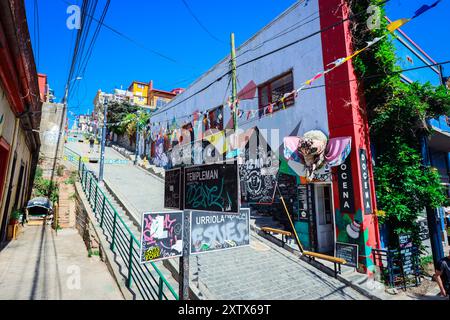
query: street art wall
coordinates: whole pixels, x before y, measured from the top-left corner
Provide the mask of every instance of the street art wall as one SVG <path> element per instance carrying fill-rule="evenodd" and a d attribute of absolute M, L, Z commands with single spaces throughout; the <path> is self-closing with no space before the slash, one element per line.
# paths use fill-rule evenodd
<path fill-rule="evenodd" d="M 271 149 L 267 142 L 257 128 L 252 129 L 248 140 L 245 145 L 243 154 L 241 154 L 241 164 L 239 166 L 239 172 L 241 187 L 241 201 L 248 204 L 272 204 L 275 193 L 275 189 L 279 167 L 279 162 L 278 157 Z"/>

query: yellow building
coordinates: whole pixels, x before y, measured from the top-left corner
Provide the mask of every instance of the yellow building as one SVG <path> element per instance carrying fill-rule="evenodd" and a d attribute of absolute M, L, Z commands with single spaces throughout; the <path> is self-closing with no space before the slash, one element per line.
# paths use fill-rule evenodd
<path fill-rule="evenodd" d="M 132 100 L 134 104 L 145 106 L 145 105 L 149 105 L 148 100 L 149 84 L 142 82 L 137 81 L 133 81 L 131 85 L 129 86 L 128 91 L 132 92 L 133 94 L 133 100 Z"/>

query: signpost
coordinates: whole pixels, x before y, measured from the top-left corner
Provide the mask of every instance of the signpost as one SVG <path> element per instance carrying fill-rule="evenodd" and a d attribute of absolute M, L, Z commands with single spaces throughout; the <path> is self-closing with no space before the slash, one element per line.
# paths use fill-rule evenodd
<path fill-rule="evenodd" d="M 170 212 L 156 212 L 144 213 L 142 218 L 141 237 L 141 263 L 153 262 L 182 256 L 183 247 L 183 211 L 172 211 Z"/>
<path fill-rule="evenodd" d="M 194 254 L 249 245 L 249 225 L 250 209 L 239 210 L 239 189 L 238 168 L 236 160 L 233 164 L 225 163 L 203 165 L 166 171 L 164 204 L 165 208 L 185 210 L 172 212 L 176 217 L 176 223 L 181 226 L 181 237 L 164 243 L 165 258 L 179 257 L 179 295 L 181 300 L 189 300 L 189 254 Z M 147 258 L 158 258 L 153 252 L 159 253 L 155 247 L 154 238 L 148 238 L 147 246 L 143 253 L 143 257 L 147 252 Z M 165 227 L 166 218 L 158 222 Z M 143 223 L 146 229 L 153 230 L 149 225 Z M 169 216 L 167 221 L 171 222 L 175 217 Z M 143 229 L 143 238 L 148 236 Z M 176 252 L 172 246 L 175 242 Z M 169 225 L 168 235 L 171 230 Z M 152 232 L 147 232 L 151 236 Z"/>
<path fill-rule="evenodd" d="M 336 242 L 336 248 L 335 255 L 337 258 L 341 258 L 347 261 L 345 265 L 351 267 L 358 268 L 358 259 L 359 249 L 358 245 L 348 244 L 346 243 Z"/>
<path fill-rule="evenodd" d="M 250 209 L 242 208 L 239 215 L 226 215 L 219 213 L 206 213 L 195 211 L 191 212 L 191 221 L 190 254 L 196 254 L 246 246 L 250 245 Z"/>
<path fill-rule="evenodd" d="M 184 181 L 184 207 L 186 210 L 210 212 L 233 213 L 239 214 L 239 187 L 238 170 L 237 161 L 232 164 L 224 163 L 189 167 L 185 168 Z"/>

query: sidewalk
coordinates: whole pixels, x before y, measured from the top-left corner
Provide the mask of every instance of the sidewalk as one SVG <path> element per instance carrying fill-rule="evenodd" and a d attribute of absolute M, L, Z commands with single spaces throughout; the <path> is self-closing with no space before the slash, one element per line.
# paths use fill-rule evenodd
<path fill-rule="evenodd" d="M 10 242 L 0 253 L 0 300 L 123 300 L 120 291 L 104 263 L 97 257 L 89 257 L 82 238 L 75 229 L 66 229 L 59 231 L 57 235 L 51 226 L 25 226 L 17 240 Z"/>

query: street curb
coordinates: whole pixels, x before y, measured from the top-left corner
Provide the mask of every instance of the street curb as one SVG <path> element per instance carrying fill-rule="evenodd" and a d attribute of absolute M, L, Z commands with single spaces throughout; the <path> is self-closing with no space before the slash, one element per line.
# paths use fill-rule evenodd
<path fill-rule="evenodd" d="M 82 188 L 80 182 L 75 182 L 75 192 L 81 201 L 83 208 L 86 212 L 90 221 L 89 222 L 92 226 L 96 235 L 99 240 L 99 244 L 101 252 L 103 253 L 104 261 L 112 277 L 116 283 L 122 295 L 125 300 L 135 300 L 133 296 L 129 290 L 125 285 L 125 281 L 119 281 L 119 277 L 123 278 L 121 275 L 117 265 L 114 261 L 114 257 L 109 248 L 109 244 L 104 235 L 102 230 L 98 227 L 96 223 L 97 221 Z"/>
<path fill-rule="evenodd" d="M 276 245 L 280 247 L 279 249 L 285 250 L 298 257 L 303 261 L 314 267 L 319 270 L 334 278 L 334 270 L 333 270 L 319 262 L 310 260 L 310 259 L 304 256 L 299 252 L 288 246 L 281 247 L 282 241 L 264 232 L 259 228 L 254 225 L 251 225 L 250 228 L 259 236 Z M 336 279 L 342 282 L 346 285 L 363 295 L 372 300 L 385 300 L 378 296 L 365 289 L 351 281 L 345 278 L 338 274 Z"/>

